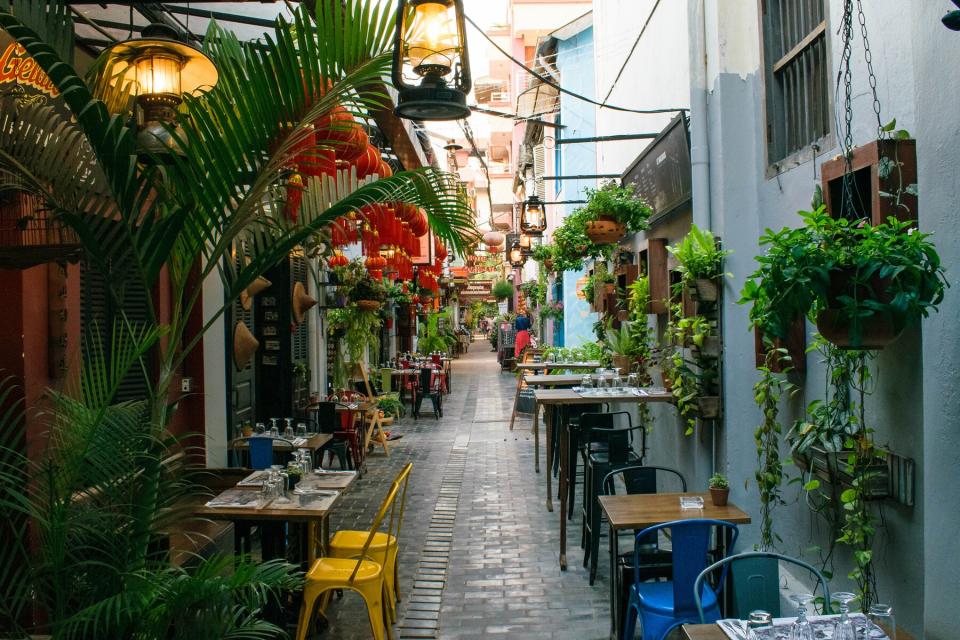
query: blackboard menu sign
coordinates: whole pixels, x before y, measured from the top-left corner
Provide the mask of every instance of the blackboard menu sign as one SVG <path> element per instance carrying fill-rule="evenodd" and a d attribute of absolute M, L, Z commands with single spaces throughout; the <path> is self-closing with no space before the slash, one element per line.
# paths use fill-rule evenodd
<path fill-rule="evenodd" d="M 638 193 L 653 209 L 652 221 L 663 218 L 687 203 L 691 198 L 691 167 L 688 135 L 686 117 L 680 113 L 667 126 L 650 145 L 645 148 L 638 157 L 621 176 L 622 183 L 635 185 Z"/>

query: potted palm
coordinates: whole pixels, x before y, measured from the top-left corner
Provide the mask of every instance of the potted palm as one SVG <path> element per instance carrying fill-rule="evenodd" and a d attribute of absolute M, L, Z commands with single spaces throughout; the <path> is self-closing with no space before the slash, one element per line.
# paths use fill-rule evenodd
<path fill-rule="evenodd" d="M 609 244 L 618 242 L 627 232 L 635 233 L 646 229 L 651 210 L 644 201 L 638 198 L 633 186 L 620 187 L 613 180 L 602 185 L 600 189 L 586 189 L 587 201 L 585 208 L 590 214 L 590 219 L 586 224 L 585 233 L 594 244 Z"/>
<path fill-rule="evenodd" d="M 759 241 L 768 248 L 764 255 L 756 257 L 760 265 L 745 284 L 740 303 L 751 303 L 750 320 L 766 337 L 787 339 L 793 322 L 798 318 L 808 317 L 815 322 L 821 334 L 838 347 L 849 349 L 880 349 L 894 340 L 904 328 L 917 323 L 938 307 L 948 284 L 936 250 L 929 237 L 908 223 L 890 217 L 886 223 L 873 225 L 866 222 L 831 218 L 822 206 L 813 212 L 800 212 L 804 226 L 767 232 Z"/>
<path fill-rule="evenodd" d="M 610 351 L 612 364 L 622 375 L 628 374 L 637 360 L 637 342 L 629 322 L 622 323 L 619 329 L 612 327 L 612 321 L 608 320 L 604 338 L 606 348 Z"/>
<path fill-rule="evenodd" d="M 700 302 L 716 302 L 719 294 L 719 282 L 723 274 L 723 259 L 732 252 L 720 249 L 717 240 L 709 230 L 703 230 L 693 224 L 688 234 L 676 245 L 667 249 L 677 259 L 678 269 L 682 276 L 684 285 L 693 291 Z"/>
<path fill-rule="evenodd" d="M 714 506 L 726 506 L 728 502 L 729 490 L 729 485 L 725 476 L 719 473 L 715 473 L 710 478 L 708 482 L 709 490 L 711 497 L 711 501 Z"/>

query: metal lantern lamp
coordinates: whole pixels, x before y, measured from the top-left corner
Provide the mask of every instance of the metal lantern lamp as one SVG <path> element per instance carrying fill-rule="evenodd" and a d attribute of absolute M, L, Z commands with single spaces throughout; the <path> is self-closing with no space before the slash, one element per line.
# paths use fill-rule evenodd
<path fill-rule="evenodd" d="M 542 235 L 546 228 L 546 221 L 544 204 L 536 194 L 530 196 L 524 204 L 521 219 L 520 227 L 523 232 L 530 235 Z"/>
<path fill-rule="evenodd" d="M 106 67 L 112 83 L 121 87 L 130 87 L 142 112 L 142 123 L 138 138 L 141 148 L 155 153 L 168 153 L 175 150 L 176 143 L 164 125 L 174 123 L 184 95 L 198 95 L 214 87 L 218 80 L 218 69 L 205 54 L 195 47 L 178 39 L 178 33 L 172 28 L 163 24 L 151 24 L 143 29 L 140 37 L 119 42 L 104 50 L 101 55 L 107 56 Z"/>
<path fill-rule="evenodd" d="M 472 87 L 469 65 L 462 0 L 399 0 L 397 13 L 392 80 L 399 93 L 395 113 L 398 117 L 419 120 L 450 120 L 467 118 L 471 112 L 465 100 Z"/>
<path fill-rule="evenodd" d="M 508 258 L 511 266 L 515 268 L 522 268 L 526 262 L 527 257 L 522 248 L 519 239 L 513 242 L 510 249 Z"/>

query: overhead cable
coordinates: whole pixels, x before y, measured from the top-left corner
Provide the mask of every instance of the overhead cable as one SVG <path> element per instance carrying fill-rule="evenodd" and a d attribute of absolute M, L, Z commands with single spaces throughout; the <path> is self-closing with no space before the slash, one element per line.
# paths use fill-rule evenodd
<path fill-rule="evenodd" d="M 551 79 L 529 67 L 506 51 L 489 36 L 474 22 L 470 16 L 465 14 L 464 18 L 497 50 L 515 64 L 521 67 L 528 73 L 538 79 L 543 83 L 554 88 L 560 92 L 575 98 L 602 108 L 629 113 L 647 114 L 687 112 L 688 108 L 635 109 L 602 103 L 562 87 Z"/>

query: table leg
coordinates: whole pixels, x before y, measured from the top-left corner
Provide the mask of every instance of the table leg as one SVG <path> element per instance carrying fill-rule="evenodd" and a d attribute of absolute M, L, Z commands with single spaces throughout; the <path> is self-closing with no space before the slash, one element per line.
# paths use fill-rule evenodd
<path fill-rule="evenodd" d="M 610 588 L 611 640 L 619 640 L 621 633 L 621 626 L 619 597 L 622 590 L 620 583 L 620 573 L 618 570 L 617 562 L 619 554 L 617 533 L 611 525 L 609 528 L 609 536 Z"/>
<path fill-rule="evenodd" d="M 567 566 L 566 552 L 567 534 L 567 513 L 568 469 L 567 458 L 569 454 L 569 434 L 567 422 L 563 413 L 559 430 L 559 454 L 560 458 L 559 463 L 560 468 L 559 479 L 560 505 L 560 564 L 561 570 L 566 570 Z"/>
<path fill-rule="evenodd" d="M 513 432 L 514 424 L 517 412 L 517 408 L 522 385 L 524 377 L 524 373 L 520 370 L 520 375 L 518 376 L 513 408 L 510 421 L 509 430 Z"/>
<path fill-rule="evenodd" d="M 547 511 L 553 512 L 552 495 L 552 477 L 553 455 L 553 440 L 554 406 L 551 404 L 547 404 L 544 409 L 545 413 L 546 443 L 546 488 L 547 494 L 546 501 Z"/>
<path fill-rule="evenodd" d="M 540 452 L 539 425 L 539 403 L 535 402 L 534 404 L 533 423 L 533 433 L 535 444 L 535 470 L 538 474 L 540 470 L 539 454 Z"/>

